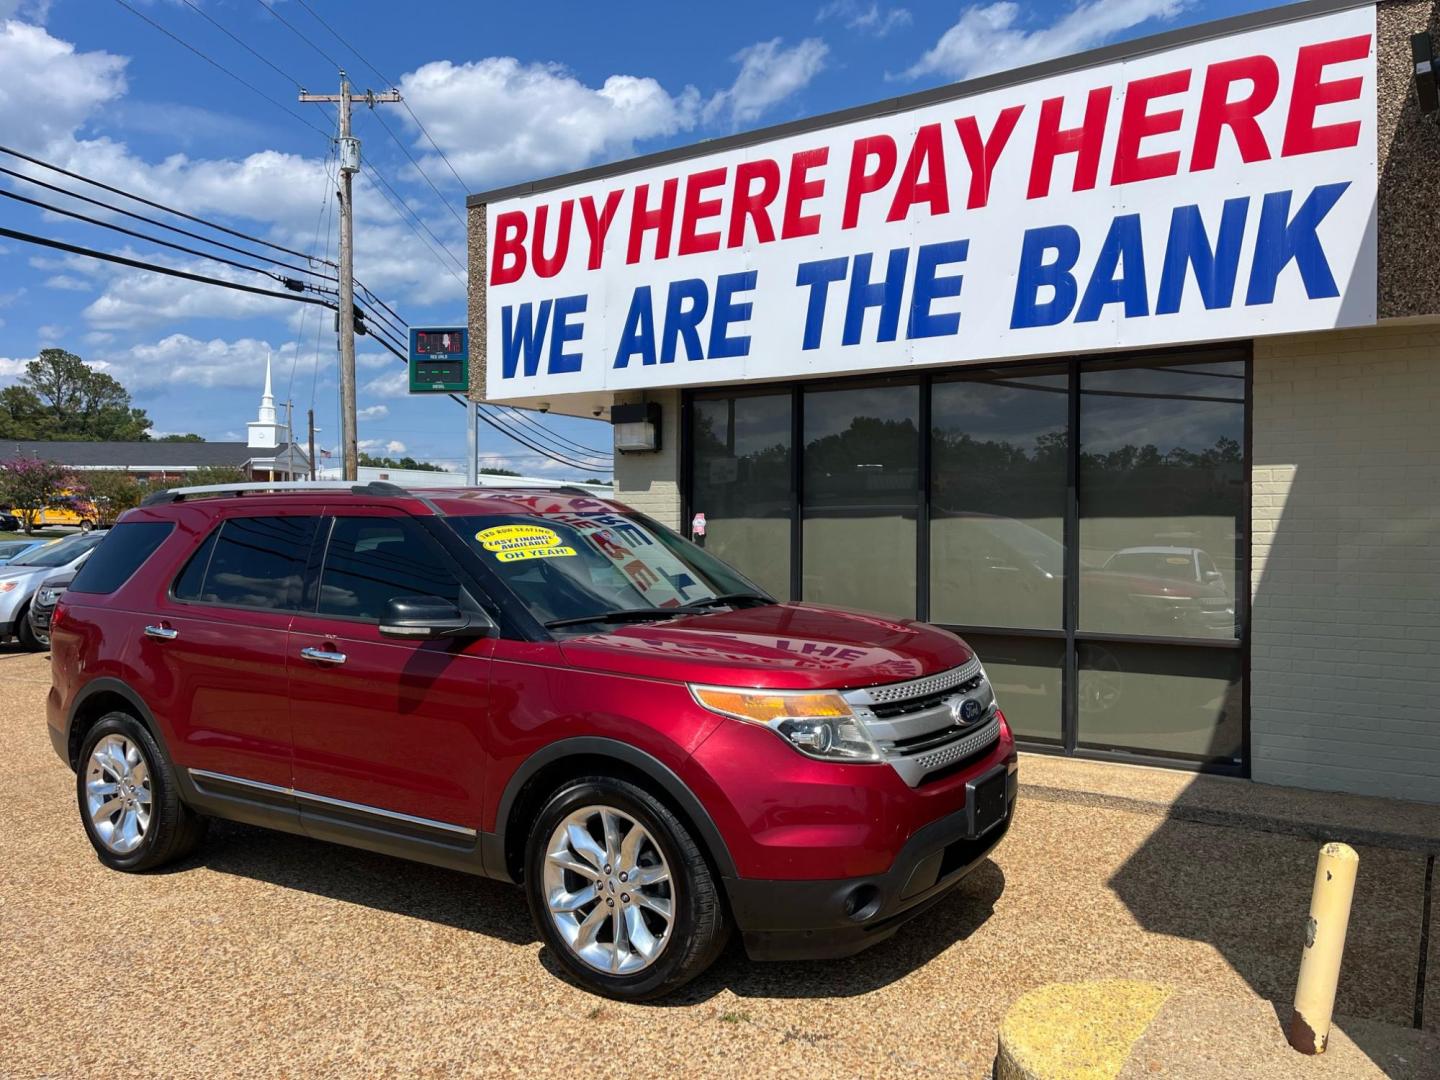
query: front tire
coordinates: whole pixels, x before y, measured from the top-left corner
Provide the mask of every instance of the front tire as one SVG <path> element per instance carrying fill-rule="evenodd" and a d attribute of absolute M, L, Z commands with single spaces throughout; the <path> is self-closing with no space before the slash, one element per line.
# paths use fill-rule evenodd
<path fill-rule="evenodd" d="M 530 830 L 525 857 L 525 892 L 539 934 L 571 975 L 588 988 L 615 999 L 639 1001 L 661 997 L 684 985 L 711 965 L 725 944 L 728 928 L 718 884 L 704 855 L 682 822 L 663 804 L 637 785 L 610 777 L 591 776 L 568 782 L 549 799 Z"/>
<path fill-rule="evenodd" d="M 77 772 L 77 798 L 83 826 L 101 862 L 115 870 L 137 873 L 154 869 L 190 854 L 203 838 L 208 822 L 181 803 L 174 770 L 149 730 L 130 714 L 116 711 L 103 716 L 86 735 L 79 754 Z"/>
<path fill-rule="evenodd" d="M 44 647 L 34 631 L 29 618 L 29 605 L 17 615 L 16 628 L 16 638 L 21 647 L 29 651 L 39 651 Z"/>

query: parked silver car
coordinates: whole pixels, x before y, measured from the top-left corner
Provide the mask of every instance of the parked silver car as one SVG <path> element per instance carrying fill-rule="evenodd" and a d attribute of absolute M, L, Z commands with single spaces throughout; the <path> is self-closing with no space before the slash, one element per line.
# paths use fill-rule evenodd
<path fill-rule="evenodd" d="M 72 567 L 101 542 L 106 534 L 106 530 L 96 530 L 89 533 L 75 535 L 54 543 L 26 552 L 0 568 L 0 642 L 16 638 L 24 648 L 35 649 L 41 647 L 33 633 L 28 617 L 28 609 L 34 595 L 44 580 L 58 571 Z"/>

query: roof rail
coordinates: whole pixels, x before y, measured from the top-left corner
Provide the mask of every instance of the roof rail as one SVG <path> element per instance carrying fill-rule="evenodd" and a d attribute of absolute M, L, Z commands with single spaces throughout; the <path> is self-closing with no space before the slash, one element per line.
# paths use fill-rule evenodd
<path fill-rule="evenodd" d="M 148 506 L 167 504 L 198 496 L 219 495 L 241 496 L 247 494 L 281 492 L 327 491 L 386 497 L 409 496 L 409 491 L 394 484 L 377 480 L 363 484 L 341 480 L 337 481 L 268 481 L 195 486 L 171 488 L 149 494 L 142 501 L 141 505 Z"/>

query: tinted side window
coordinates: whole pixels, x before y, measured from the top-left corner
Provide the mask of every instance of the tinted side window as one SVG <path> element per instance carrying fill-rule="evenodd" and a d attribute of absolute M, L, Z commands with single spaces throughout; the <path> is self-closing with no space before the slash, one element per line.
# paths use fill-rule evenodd
<path fill-rule="evenodd" d="M 177 578 L 172 588 L 172 592 L 175 598 L 183 600 L 200 600 L 205 575 L 219 532 L 217 528 L 212 530 Z"/>
<path fill-rule="evenodd" d="M 447 557 L 416 523 L 404 518 L 340 517 L 334 523 L 320 580 L 319 614 L 379 620 L 389 599 L 401 596 L 436 596 L 458 603 L 461 588 Z"/>
<path fill-rule="evenodd" d="M 197 599 L 205 602 L 273 610 L 293 609 L 298 605 L 307 557 L 318 519 L 313 517 L 237 517 L 226 520 L 219 531 Z"/>
<path fill-rule="evenodd" d="M 160 545 L 173 529 L 173 524 L 165 522 L 136 522 L 119 524 L 108 531 L 104 539 L 86 560 L 70 587 L 70 591 L 97 594 L 112 593 L 127 581 Z"/>

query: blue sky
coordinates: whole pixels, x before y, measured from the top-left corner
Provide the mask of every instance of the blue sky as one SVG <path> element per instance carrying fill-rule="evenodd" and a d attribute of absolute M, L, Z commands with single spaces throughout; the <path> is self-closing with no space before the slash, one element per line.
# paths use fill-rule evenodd
<path fill-rule="evenodd" d="M 357 276 L 412 325 L 464 325 L 464 193 L 835 109 L 1269 5 L 1252 0 L 1109 0 L 901 4 L 864 0 L 732 0 L 724 5 L 660 3 L 386 3 L 348 0 L 126 0 L 134 7 L 317 127 L 330 128 L 322 106 L 297 104 L 294 86 L 239 42 L 315 92 L 334 92 L 337 60 L 361 87 L 383 85 L 366 61 L 395 81 L 464 182 L 463 188 L 400 106 L 384 106 L 383 120 L 425 170 L 438 195 L 372 115 L 356 114 L 366 158 L 440 243 L 403 221 L 381 190 L 363 179 L 357 189 Z M 235 82 L 113 0 L 0 0 L 0 143 L 298 251 L 321 251 L 334 242 L 326 136 Z M 122 379 L 162 433 L 193 431 L 212 439 L 241 438 L 256 408 L 267 352 L 274 357 L 276 395 L 316 411 L 322 447 L 338 440 L 335 337 L 329 312 L 114 267 L 0 238 L 0 386 L 12 381 L 41 347 L 65 347 Z M 463 469 L 464 412 L 447 398 L 407 396 L 401 363 L 362 338 L 359 353 L 360 439 L 374 453 L 407 454 Z M 264 287 L 267 280 L 0 199 L 0 225 Z M 482 451 L 489 462 L 537 475 L 578 475 L 482 428 Z M 550 416 L 541 423 L 581 445 L 608 446 L 604 425 Z M 21 181 L 0 178 L 11 191 L 53 199 Z M 361 56 L 332 37 L 311 11 L 336 29 Z M 0 165 L 23 170 L 24 164 L 0 154 Z M 431 248 L 452 251 L 460 269 Z"/>

